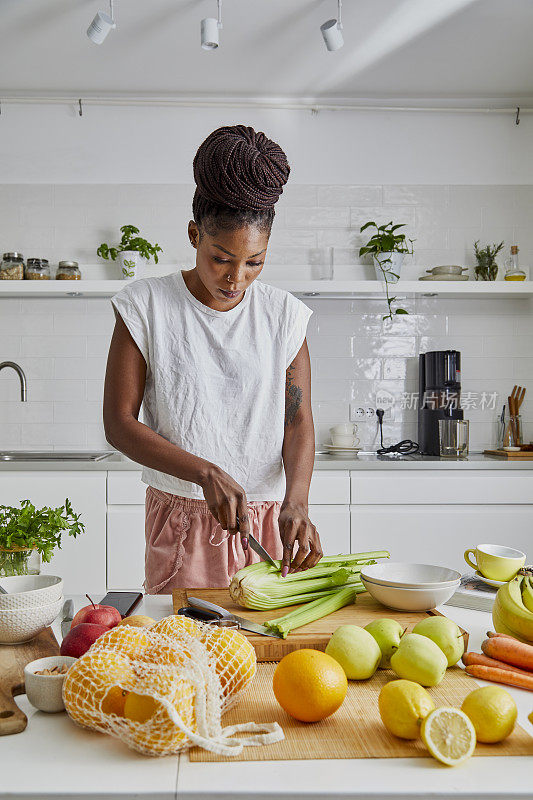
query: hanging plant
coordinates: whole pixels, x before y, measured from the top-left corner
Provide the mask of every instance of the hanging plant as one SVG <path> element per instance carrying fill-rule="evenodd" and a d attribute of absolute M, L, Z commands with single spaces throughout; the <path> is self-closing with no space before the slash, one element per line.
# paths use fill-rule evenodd
<path fill-rule="evenodd" d="M 409 314 L 406 310 L 400 307 L 393 309 L 393 304 L 397 299 L 389 295 L 389 283 L 396 283 L 399 279 L 399 274 L 393 270 L 393 254 L 413 254 L 413 240 L 407 240 L 405 234 L 395 232 L 406 224 L 395 224 L 391 221 L 385 225 L 379 226 L 374 221 L 369 221 L 360 228 L 361 233 L 370 228 L 375 228 L 376 231 L 365 245 L 360 248 L 359 256 L 371 254 L 375 264 L 381 271 L 385 285 L 387 302 L 389 313 L 383 316 L 383 320 L 388 319 L 392 320 L 394 315 Z"/>

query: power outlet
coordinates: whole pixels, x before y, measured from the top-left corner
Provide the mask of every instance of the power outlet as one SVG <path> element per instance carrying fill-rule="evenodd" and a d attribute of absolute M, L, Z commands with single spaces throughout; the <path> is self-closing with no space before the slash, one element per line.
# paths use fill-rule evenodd
<path fill-rule="evenodd" d="M 353 403 L 350 406 L 350 421 L 359 423 L 368 422 L 378 422 L 375 408 L 370 406 L 364 406 Z M 390 407 L 385 409 L 384 418 L 383 416 L 384 421 L 392 420 L 392 410 Z"/>

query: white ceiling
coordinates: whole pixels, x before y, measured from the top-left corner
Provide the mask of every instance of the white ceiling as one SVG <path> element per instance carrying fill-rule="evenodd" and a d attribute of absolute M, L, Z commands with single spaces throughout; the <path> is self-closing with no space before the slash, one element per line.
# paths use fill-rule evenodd
<path fill-rule="evenodd" d="M 100 47 L 89 41 L 85 32 L 96 10 L 108 11 L 108 0 L 0 0 L 0 97 L 44 94 L 84 96 L 107 94 L 307 98 L 500 98 L 511 102 L 533 97 L 533 0 L 343 0 L 344 48 L 336 53 L 327 53 L 318 26 L 336 13 L 336 0 L 224 0 L 220 49 L 213 52 L 202 51 L 199 42 L 200 18 L 216 15 L 216 0 L 115 0 L 117 27 Z"/>

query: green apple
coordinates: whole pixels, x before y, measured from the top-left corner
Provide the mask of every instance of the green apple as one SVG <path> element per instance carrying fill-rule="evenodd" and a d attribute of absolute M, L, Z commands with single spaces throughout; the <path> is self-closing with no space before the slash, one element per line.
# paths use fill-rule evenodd
<path fill-rule="evenodd" d="M 381 650 L 374 637 L 363 628 L 355 625 L 342 625 L 336 629 L 327 645 L 325 652 L 336 660 L 345 671 L 347 678 L 359 680 L 369 678 L 375 673 L 382 656 Z"/>
<path fill-rule="evenodd" d="M 460 630 L 456 623 L 445 617 L 437 616 L 433 616 L 422 620 L 415 625 L 412 632 L 427 637 L 437 644 L 447 658 L 448 666 L 456 664 L 464 653 L 464 641 Z"/>
<path fill-rule="evenodd" d="M 384 618 L 384 619 L 375 620 L 366 625 L 364 629 L 370 633 L 376 640 L 381 651 L 382 655 L 379 667 L 385 669 L 390 668 L 390 659 L 393 653 L 398 647 L 404 630 L 398 621 L 391 619 Z"/>
<path fill-rule="evenodd" d="M 443 678 L 447 668 L 447 659 L 442 650 L 429 638 L 416 633 L 403 635 L 398 648 L 391 658 L 391 667 L 399 678 L 413 681 L 427 687 L 435 686 L 439 684 Z"/>

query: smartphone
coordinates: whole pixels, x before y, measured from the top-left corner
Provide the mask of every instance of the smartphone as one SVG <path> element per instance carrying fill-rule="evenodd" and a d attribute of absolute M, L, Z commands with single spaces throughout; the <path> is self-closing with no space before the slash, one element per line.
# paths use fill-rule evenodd
<path fill-rule="evenodd" d="M 139 592 L 108 592 L 100 602 L 101 605 L 107 605 L 116 608 L 123 618 L 130 615 L 142 598 L 143 594 Z"/>

